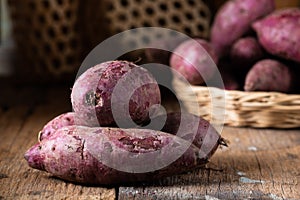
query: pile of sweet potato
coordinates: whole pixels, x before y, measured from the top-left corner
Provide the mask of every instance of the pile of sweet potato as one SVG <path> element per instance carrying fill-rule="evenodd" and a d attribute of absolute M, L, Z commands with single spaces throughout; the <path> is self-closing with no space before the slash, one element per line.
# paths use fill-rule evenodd
<path fill-rule="evenodd" d="M 72 89 L 71 100 L 74 111 L 62 114 L 49 121 L 39 133 L 39 141 L 25 153 L 25 157 L 30 167 L 47 172 L 64 180 L 78 183 L 107 185 L 156 180 L 160 178 L 190 171 L 205 165 L 216 150 L 219 145 L 226 145 L 225 141 L 209 122 L 197 116 L 187 113 L 176 112 L 155 116 L 149 114 L 161 101 L 160 91 L 157 82 L 147 70 L 133 63 L 125 61 L 108 61 L 95 66 L 84 72 L 76 81 Z"/>
<path fill-rule="evenodd" d="M 210 40 L 208 41 L 197 39 L 180 43 L 174 50 L 169 63 L 171 67 L 181 73 L 184 78 L 192 84 L 196 85 L 200 85 L 214 78 L 216 69 L 211 62 L 214 61 L 224 81 L 225 89 L 234 90 L 257 91 L 275 91 L 289 93 L 299 92 L 297 80 L 297 74 L 300 75 L 299 71 L 300 59 L 300 8 L 287 8 L 276 11 L 274 0 L 229 0 L 218 10 L 213 21 L 211 31 Z M 202 53 L 204 49 L 208 53 Z"/>

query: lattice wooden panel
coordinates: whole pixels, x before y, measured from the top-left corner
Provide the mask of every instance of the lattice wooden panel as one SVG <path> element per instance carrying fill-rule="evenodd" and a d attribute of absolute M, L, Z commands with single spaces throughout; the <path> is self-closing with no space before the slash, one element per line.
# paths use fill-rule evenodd
<path fill-rule="evenodd" d="M 209 38 L 209 27 L 211 15 L 210 10 L 203 0 L 150 0 L 146 1 L 138 0 L 91 0 L 87 1 L 79 0 L 8 0 L 11 15 L 13 23 L 13 30 L 17 46 L 22 57 L 20 70 L 28 70 L 29 74 L 34 73 L 45 76 L 62 78 L 67 74 L 76 74 L 76 72 L 87 53 L 100 42 L 106 38 L 115 34 L 132 28 L 153 26 L 173 29 L 193 37 Z M 150 41 L 142 37 L 131 37 L 130 43 Z"/>
<path fill-rule="evenodd" d="M 138 0 L 118 0 L 114 1 L 108 0 L 94 1 L 93 7 L 88 9 L 90 10 L 88 19 L 90 26 L 86 28 L 91 38 L 98 40 L 98 42 L 102 39 L 101 35 L 106 34 L 107 36 L 115 34 L 129 29 L 141 27 L 148 27 L 152 26 L 157 27 L 161 27 L 173 29 L 192 37 L 197 37 L 208 38 L 209 34 L 211 15 L 210 10 L 203 0 L 150 0 L 146 1 Z M 90 14 L 92 13 L 99 13 L 97 14 Z M 137 40 L 140 38 L 134 38 Z"/>
<path fill-rule="evenodd" d="M 77 14 L 79 1 L 75 0 L 21 0 L 9 0 L 10 12 L 13 22 L 13 31 L 16 44 L 21 55 L 23 66 L 29 68 L 28 70 L 39 74 L 61 76 L 64 74 L 73 72 L 80 63 L 79 54 L 80 50 L 78 29 L 76 29 L 78 16 Z M 30 62 L 30 66 L 26 65 Z"/>

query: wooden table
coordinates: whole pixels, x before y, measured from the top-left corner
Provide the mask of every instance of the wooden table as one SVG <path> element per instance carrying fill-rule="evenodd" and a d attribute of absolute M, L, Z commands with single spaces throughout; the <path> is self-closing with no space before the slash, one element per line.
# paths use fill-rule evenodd
<path fill-rule="evenodd" d="M 45 89 L 44 87 L 10 87 L 2 86 L 0 97 L 0 199 L 143 199 L 204 199 L 208 200 L 225 199 L 268 199 L 272 200 L 293 199 L 300 199 L 300 130 L 278 130 L 225 127 L 221 135 L 230 141 L 230 147 L 219 149 L 205 169 L 200 169 L 192 172 L 163 179 L 157 182 L 140 185 L 114 186 L 108 188 L 83 186 L 65 182 L 55 178 L 44 172 L 29 168 L 23 157 L 24 152 L 32 145 L 37 142 L 37 133 L 48 120 L 63 112 L 71 110 L 70 99 L 70 86 L 58 86 Z"/>

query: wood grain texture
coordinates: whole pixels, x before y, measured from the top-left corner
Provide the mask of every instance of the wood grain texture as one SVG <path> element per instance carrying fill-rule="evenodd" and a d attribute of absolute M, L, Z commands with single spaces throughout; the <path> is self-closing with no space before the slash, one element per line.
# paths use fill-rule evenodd
<path fill-rule="evenodd" d="M 300 176 L 300 161 L 299 157 L 300 147 L 300 130 L 265 130 L 241 128 L 233 128 L 225 127 L 222 135 L 231 142 L 229 148 L 223 148 L 218 150 L 211 160 L 206 169 L 197 170 L 191 173 L 164 179 L 158 182 L 149 185 L 128 187 L 121 187 L 119 190 L 119 199 L 133 199 L 137 200 L 156 199 L 208 199 L 212 200 L 217 199 L 268 199 L 272 200 L 295 199 L 300 199 L 300 192 L 299 188 Z"/>
<path fill-rule="evenodd" d="M 281 9 L 289 7 L 296 7 L 300 5 L 300 1 L 298 0 L 286 0 L 284 1 L 280 0 L 276 0 L 275 2 L 276 6 L 277 9 Z"/>
<path fill-rule="evenodd" d="M 25 89 L 16 94 L 15 100 L 7 101 L 2 99 L 1 105 L 5 105 L 1 111 L 0 124 L 0 199 L 115 199 L 115 189 L 111 188 L 91 187 L 72 184 L 55 178 L 46 173 L 29 168 L 23 156 L 25 151 L 37 141 L 37 134 L 44 124 L 55 116 L 71 109 L 69 102 L 69 90 L 66 88 L 62 89 L 56 88 L 46 91 L 41 88 Z"/>
<path fill-rule="evenodd" d="M 219 149 L 205 169 L 201 169 L 182 175 L 175 175 L 157 182 L 108 188 L 83 186 L 65 182 L 43 172 L 29 168 L 23 156 L 24 152 L 37 141 L 37 133 L 48 120 L 63 112 L 71 110 L 70 99 L 70 88 L 66 87 L 52 87 L 47 90 L 43 87 L 25 88 L 27 87 L 0 88 L 3 94 L 0 99 L 0 199 L 121 199 L 145 200 L 150 199 L 203 199 L 207 200 L 224 199 L 242 199 L 289 200 L 300 199 L 300 130 L 284 130 L 235 128 L 225 127 L 221 135 L 231 142 L 229 147 Z M 173 104 L 167 106 L 167 110 L 175 110 L 179 107 Z"/>

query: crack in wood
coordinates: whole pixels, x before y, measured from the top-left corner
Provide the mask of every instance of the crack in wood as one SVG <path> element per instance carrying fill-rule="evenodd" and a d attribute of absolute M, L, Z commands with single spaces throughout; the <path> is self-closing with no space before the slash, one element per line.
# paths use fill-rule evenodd
<path fill-rule="evenodd" d="M 267 167 L 268 168 L 271 179 L 272 184 L 273 188 L 275 188 L 275 184 L 274 177 L 272 171 L 272 169 L 268 164 Z"/>
<path fill-rule="evenodd" d="M 265 181 L 263 179 L 264 176 L 263 176 L 261 164 L 258 157 L 256 152 L 254 152 L 255 160 L 256 160 L 259 172 L 260 175 L 259 180 L 258 182 L 263 191 L 264 191 L 264 190 L 265 186 L 264 188 Z"/>
<path fill-rule="evenodd" d="M 0 173 L 0 179 L 3 179 L 8 178 L 8 175 L 4 174 L 5 173 Z"/>

